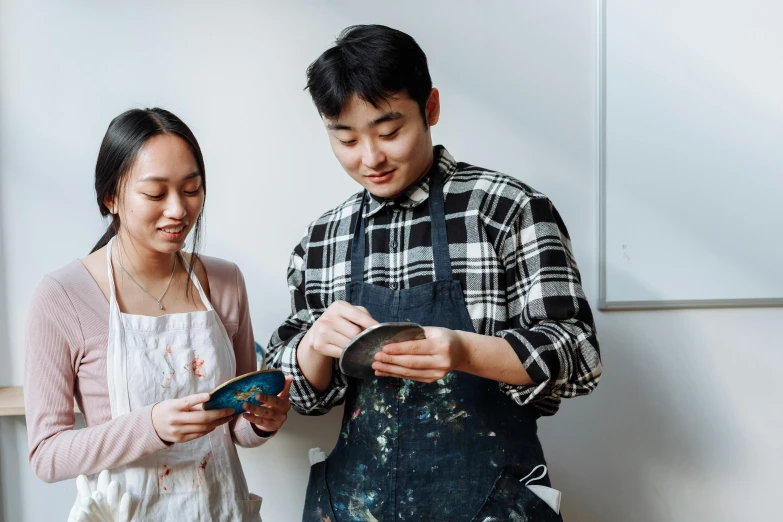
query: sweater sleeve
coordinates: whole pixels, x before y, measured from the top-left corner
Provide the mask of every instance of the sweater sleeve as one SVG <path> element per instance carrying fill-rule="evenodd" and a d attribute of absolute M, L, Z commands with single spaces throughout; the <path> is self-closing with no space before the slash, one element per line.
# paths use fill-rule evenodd
<path fill-rule="evenodd" d="M 236 295 L 238 304 L 238 324 L 237 331 L 232 340 L 236 360 L 237 376 L 257 370 L 254 336 L 250 317 L 248 299 L 245 281 L 242 272 L 235 266 Z M 261 435 L 247 419 L 240 415 L 232 420 L 230 424 L 232 436 L 235 443 L 242 447 L 258 447 L 269 439 L 270 435 Z"/>
<path fill-rule="evenodd" d="M 74 430 L 74 388 L 76 364 L 84 350 L 84 341 L 78 316 L 64 288 L 54 278 L 46 277 L 39 284 L 33 296 L 26 322 L 24 392 L 29 448 L 29 461 L 37 476 L 47 482 L 54 482 L 121 466 L 166 447 L 155 431 L 151 417 L 152 405 L 132 412 L 96 426 Z"/>

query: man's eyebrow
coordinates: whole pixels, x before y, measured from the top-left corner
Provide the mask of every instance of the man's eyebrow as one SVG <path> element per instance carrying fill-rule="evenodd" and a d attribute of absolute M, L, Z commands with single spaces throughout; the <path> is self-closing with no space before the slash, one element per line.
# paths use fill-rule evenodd
<path fill-rule="evenodd" d="M 339 123 L 340 122 L 333 122 L 335 123 L 330 123 L 327 125 L 327 129 L 330 130 L 353 130 L 353 128 L 347 125 Z"/>
<path fill-rule="evenodd" d="M 401 113 L 396 111 L 392 111 L 385 114 L 379 118 L 370 123 L 369 127 L 374 127 L 383 123 L 400 119 L 401 119 L 405 116 Z"/>
<path fill-rule="evenodd" d="M 372 121 L 367 127 L 372 128 L 383 123 L 400 119 L 401 119 L 405 116 L 403 114 L 397 111 L 391 111 Z M 327 125 L 327 130 L 355 130 L 351 126 L 337 122 L 333 122 L 328 124 Z"/>

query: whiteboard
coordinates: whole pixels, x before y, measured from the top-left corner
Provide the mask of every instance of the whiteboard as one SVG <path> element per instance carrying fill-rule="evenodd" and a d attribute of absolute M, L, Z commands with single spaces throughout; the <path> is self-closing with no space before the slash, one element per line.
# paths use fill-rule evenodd
<path fill-rule="evenodd" d="M 600 275 L 599 309 L 613 309 L 783 305 L 783 66 L 783 3 L 772 0 L 752 0 L 740 3 L 724 0 L 602 0 L 599 11 L 599 229 Z"/>

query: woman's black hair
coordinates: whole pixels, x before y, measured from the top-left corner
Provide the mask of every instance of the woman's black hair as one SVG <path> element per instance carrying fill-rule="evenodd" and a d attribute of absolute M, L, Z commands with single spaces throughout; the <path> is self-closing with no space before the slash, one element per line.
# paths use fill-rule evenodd
<path fill-rule="evenodd" d="M 132 167 L 142 147 L 150 139 L 161 134 L 173 134 L 184 140 L 188 145 L 197 164 L 201 177 L 202 187 L 206 197 L 206 185 L 204 161 L 198 142 L 189 127 L 175 115 L 168 111 L 160 108 L 129 110 L 114 118 L 109 125 L 100 147 L 95 170 L 95 188 L 97 201 L 101 215 L 105 217 L 111 215 L 110 209 L 106 206 L 105 201 L 114 199 L 119 195 L 121 184 Z M 198 217 L 191 233 L 192 254 L 188 275 L 190 276 L 198 259 L 198 251 L 201 239 L 202 212 Z M 120 231 L 120 217 L 118 213 L 111 216 L 112 220 L 105 233 L 93 248 L 91 253 L 103 247 Z"/>
<path fill-rule="evenodd" d="M 321 116 L 332 119 L 338 117 L 350 96 L 355 95 L 377 108 L 379 103 L 398 93 L 405 92 L 418 104 L 426 126 L 426 103 L 432 91 L 432 82 L 428 68 L 426 55 L 412 37 L 401 31 L 380 25 L 356 25 L 344 29 L 337 38 L 334 46 L 324 52 L 307 68 L 307 88 Z"/>

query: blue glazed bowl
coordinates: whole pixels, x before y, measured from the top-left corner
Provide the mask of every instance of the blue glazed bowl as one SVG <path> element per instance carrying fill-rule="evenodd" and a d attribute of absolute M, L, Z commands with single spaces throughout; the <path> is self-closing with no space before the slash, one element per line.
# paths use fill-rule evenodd
<path fill-rule="evenodd" d="M 277 395 L 283 390 L 285 379 L 284 374 L 278 369 L 267 369 L 245 374 L 230 380 L 214 389 L 210 394 L 210 400 L 204 404 L 204 409 L 209 410 L 227 408 L 233 408 L 236 415 L 244 412 L 242 405 L 246 402 L 256 405 L 261 405 L 255 398 L 256 394 Z"/>

